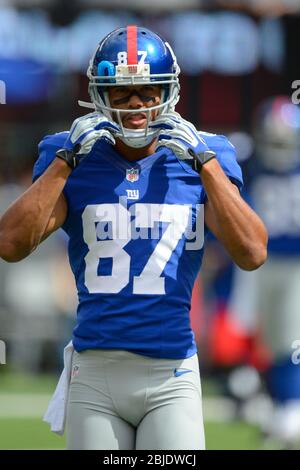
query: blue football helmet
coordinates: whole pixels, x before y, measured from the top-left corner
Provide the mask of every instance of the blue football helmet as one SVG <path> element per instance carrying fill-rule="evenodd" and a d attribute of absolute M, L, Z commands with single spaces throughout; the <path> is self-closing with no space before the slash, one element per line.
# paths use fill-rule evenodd
<path fill-rule="evenodd" d="M 269 98 L 261 103 L 256 112 L 254 128 L 254 133 L 257 155 L 264 168 L 279 173 L 283 173 L 291 171 L 300 165 L 300 108 L 292 103 L 290 97 L 286 96 L 278 96 Z"/>
<path fill-rule="evenodd" d="M 180 88 L 178 78 L 180 71 L 176 58 L 169 44 L 163 40 L 156 34 L 146 28 L 134 26 L 128 26 L 114 30 L 103 39 L 98 46 L 90 62 L 87 74 L 89 81 L 89 92 L 92 103 L 88 105 L 102 113 L 111 120 L 115 120 L 119 125 L 121 130 L 116 136 L 122 140 L 126 145 L 137 148 L 146 147 L 157 135 L 159 130 L 150 128 L 151 110 L 159 110 L 159 115 L 173 110 L 178 101 Z M 108 87 L 115 86 L 125 86 L 154 84 L 162 86 L 161 104 L 141 109 L 147 116 L 147 124 L 145 129 L 128 129 L 122 125 L 121 113 L 136 113 L 136 109 L 119 109 L 111 107 L 108 95 Z M 79 102 L 82 106 L 87 106 L 87 103 Z"/>

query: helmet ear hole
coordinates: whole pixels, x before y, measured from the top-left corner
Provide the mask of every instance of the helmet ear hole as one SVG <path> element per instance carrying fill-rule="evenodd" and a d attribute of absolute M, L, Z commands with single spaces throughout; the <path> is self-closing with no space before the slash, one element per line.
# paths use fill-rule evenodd
<path fill-rule="evenodd" d="M 105 60 L 103 60 L 98 64 L 97 69 L 98 76 L 101 77 L 115 77 L 115 67 L 113 63 L 109 61 Z M 107 80 L 108 83 L 112 83 L 116 80 L 113 78 Z M 101 80 L 105 83 L 106 82 L 106 79 Z"/>

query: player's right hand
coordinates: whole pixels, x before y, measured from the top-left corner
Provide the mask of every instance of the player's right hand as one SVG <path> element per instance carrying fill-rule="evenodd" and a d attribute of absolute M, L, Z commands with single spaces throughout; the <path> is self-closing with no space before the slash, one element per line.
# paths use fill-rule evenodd
<path fill-rule="evenodd" d="M 70 130 L 69 135 L 61 149 L 56 154 L 57 157 L 65 160 L 73 170 L 80 162 L 83 157 L 89 153 L 97 140 L 104 139 L 113 145 L 115 144 L 114 134 L 120 130 L 119 126 L 110 120 L 102 114 L 98 112 L 94 112 L 78 118 L 73 123 Z"/>

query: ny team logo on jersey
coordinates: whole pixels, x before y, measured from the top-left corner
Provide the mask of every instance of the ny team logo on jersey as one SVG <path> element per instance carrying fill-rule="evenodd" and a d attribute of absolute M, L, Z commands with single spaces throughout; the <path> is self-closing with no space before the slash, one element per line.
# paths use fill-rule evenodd
<path fill-rule="evenodd" d="M 131 181 L 129 182 L 134 182 L 138 181 L 139 177 L 139 169 L 135 169 L 133 168 L 131 169 L 127 169 L 126 172 L 126 180 Z"/>
<path fill-rule="evenodd" d="M 139 190 L 137 189 L 126 189 L 127 197 L 127 199 L 134 200 L 138 200 L 139 198 Z"/>

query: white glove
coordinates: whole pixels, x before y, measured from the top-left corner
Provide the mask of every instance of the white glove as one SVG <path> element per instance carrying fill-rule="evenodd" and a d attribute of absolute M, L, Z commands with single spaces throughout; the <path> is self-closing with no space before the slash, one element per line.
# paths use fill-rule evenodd
<path fill-rule="evenodd" d="M 158 138 L 156 149 L 165 146 L 171 149 L 180 159 L 185 160 L 192 165 L 193 169 L 199 173 L 200 173 L 203 165 L 216 156 L 215 152 L 211 151 L 208 147 L 206 143 L 201 137 L 193 124 L 185 120 L 177 112 L 170 112 L 157 117 L 150 127 L 158 129 L 161 129 Z"/>
<path fill-rule="evenodd" d="M 113 145 L 115 144 L 115 140 L 113 134 L 120 130 L 119 126 L 98 112 L 94 112 L 78 118 L 73 122 L 68 136 L 62 148 L 56 154 L 57 157 L 65 160 L 73 170 L 80 162 L 83 156 L 89 153 L 97 140 L 104 139 Z"/>

